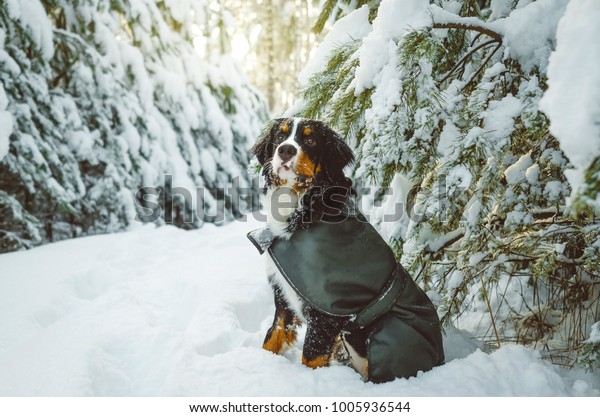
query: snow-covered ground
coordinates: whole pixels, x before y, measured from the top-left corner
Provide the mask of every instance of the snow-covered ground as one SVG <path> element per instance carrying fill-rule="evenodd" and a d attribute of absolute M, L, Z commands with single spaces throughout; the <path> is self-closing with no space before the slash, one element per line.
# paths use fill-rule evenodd
<path fill-rule="evenodd" d="M 312 370 L 300 364 L 300 344 L 283 358 L 261 349 L 262 339 L 272 319 L 272 296 L 263 272 L 263 261 L 244 235 L 261 224 L 252 219 L 221 227 L 210 225 L 194 231 L 148 225 L 129 232 L 76 239 L 0 256 L 0 396 L 382 396 L 600 396 L 600 376 L 577 370 L 565 370 L 543 361 L 536 352 L 519 346 L 506 346 L 491 354 L 483 353 L 462 331 L 448 330 L 445 340 L 447 364 L 414 378 L 377 385 L 363 382 L 353 370 L 340 366 Z"/>

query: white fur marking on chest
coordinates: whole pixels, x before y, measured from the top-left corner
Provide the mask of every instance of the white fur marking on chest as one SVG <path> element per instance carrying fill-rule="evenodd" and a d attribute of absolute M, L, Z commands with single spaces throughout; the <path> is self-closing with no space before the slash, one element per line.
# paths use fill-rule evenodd
<path fill-rule="evenodd" d="M 273 187 L 268 189 L 266 194 L 261 197 L 262 203 L 267 215 L 267 226 L 275 236 L 287 239 L 292 235 L 286 229 L 288 226 L 288 219 L 293 212 L 299 207 L 301 197 L 292 189 L 294 181 L 287 181 L 292 184 L 283 187 L 275 188 Z"/>

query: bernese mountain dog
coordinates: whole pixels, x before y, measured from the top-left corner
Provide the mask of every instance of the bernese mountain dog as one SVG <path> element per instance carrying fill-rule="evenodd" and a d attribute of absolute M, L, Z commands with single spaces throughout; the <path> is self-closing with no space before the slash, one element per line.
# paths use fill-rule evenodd
<path fill-rule="evenodd" d="M 248 237 L 262 254 L 268 249 L 270 256 L 265 256 L 267 275 L 274 292 L 276 314 L 263 342 L 264 349 L 281 355 L 296 342 L 298 325 L 306 323 L 306 330 L 302 353 L 302 363 L 312 368 L 327 366 L 335 362 L 351 366 L 367 381 L 384 382 L 399 377 L 410 377 L 444 363 L 442 339 L 437 312 L 431 301 L 396 260 L 392 251 L 353 203 L 352 181 L 344 175 L 344 169 L 354 162 L 354 154 L 339 135 L 320 121 L 296 118 L 274 120 L 251 149 L 261 165 L 265 183 L 262 201 L 267 217 L 267 228 L 248 233 Z"/>
<path fill-rule="evenodd" d="M 337 133 L 320 121 L 298 118 L 276 119 L 258 140 L 251 150 L 262 166 L 262 174 L 265 179 L 262 201 L 267 217 L 267 226 L 275 237 L 283 239 L 289 238 L 299 228 L 308 228 L 312 222 L 320 220 L 324 215 L 339 212 L 350 196 L 352 181 L 344 175 L 344 169 L 354 162 L 354 154 Z M 275 298 L 275 314 L 273 323 L 264 340 L 263 348 L 277 354 L 282 354 L 296 342 L 298 325 L 307 324 L 302 354 L 302 363 L 312 368 L 327 366 L 336 361 L 350 365 L 366 378 L 366 334 L 350 320 L 325 314 L 303 302 L 284 278 L 269 256 L 265 256 L 268 279 L 273 289 Z"/>

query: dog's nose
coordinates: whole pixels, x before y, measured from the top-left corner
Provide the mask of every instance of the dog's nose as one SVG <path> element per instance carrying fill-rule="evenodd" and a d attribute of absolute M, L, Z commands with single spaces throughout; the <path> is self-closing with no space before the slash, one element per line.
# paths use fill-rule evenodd
<path fill-rule="evenodd" d="M 281 145 L 278 149 L 278 153 L 279 155 L 282 160 L 286 161 L 292 158 L 297 152 L 296 148 L 292 145 L 287 144 L 285 145 Z"/>

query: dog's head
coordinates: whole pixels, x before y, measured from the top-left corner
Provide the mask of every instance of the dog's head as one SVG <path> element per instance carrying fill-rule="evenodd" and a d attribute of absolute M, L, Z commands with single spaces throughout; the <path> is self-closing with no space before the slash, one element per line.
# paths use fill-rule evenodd
<path fill-rule="evenodd" d="M 346 178 L 343 172 L 344 168 L 354 162 L 354 156 L 351 150 L 335 131 L 322 122 L 314 120 L 297 118 L 284 118 L 274 120 L 271 125 L 257 141 L 251 150 L 263 167 L 263 173 L 267 178 L 272 175 L 284 180 L 294 180 L 310 178 L 316 180 L 316 183 L 326 183 L 330 185 L 337 185 L 348 186 L 350 180 Z"/>

